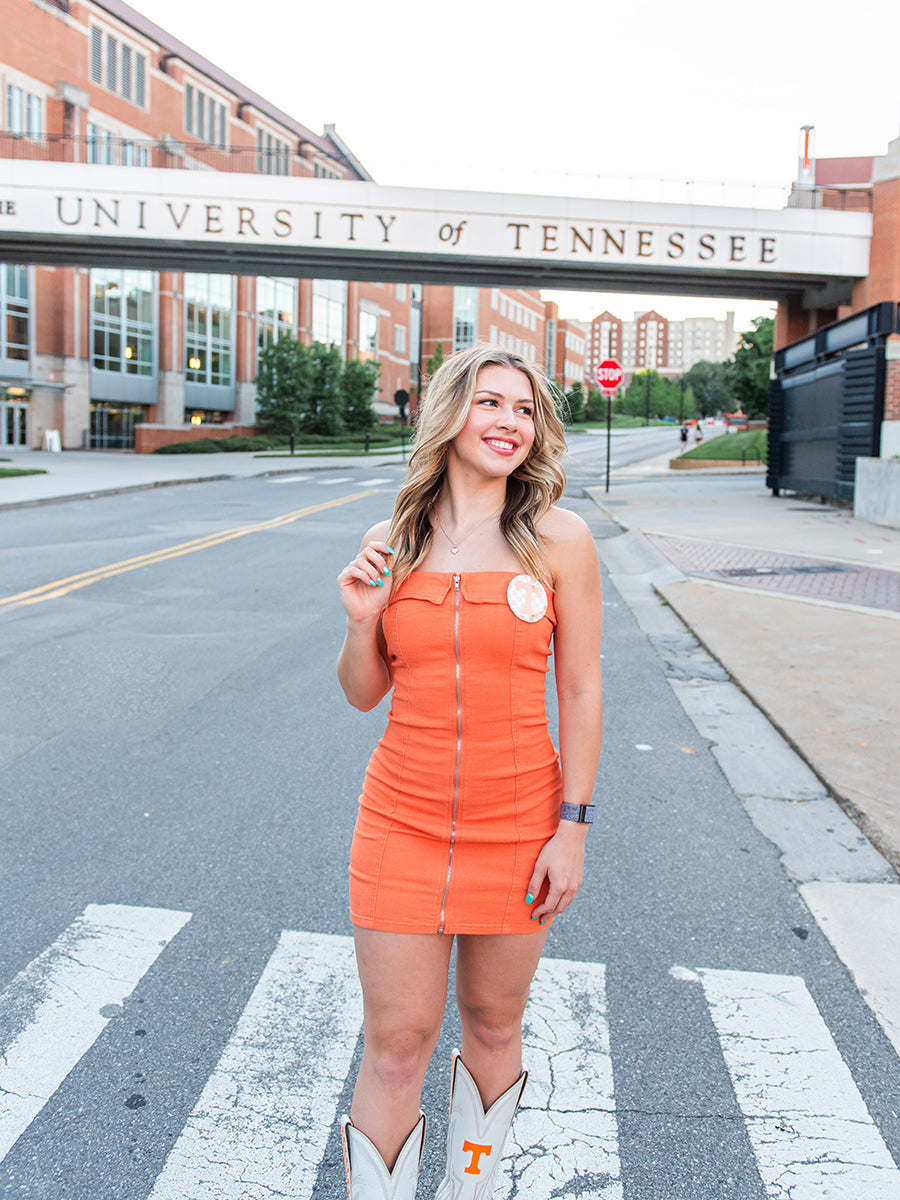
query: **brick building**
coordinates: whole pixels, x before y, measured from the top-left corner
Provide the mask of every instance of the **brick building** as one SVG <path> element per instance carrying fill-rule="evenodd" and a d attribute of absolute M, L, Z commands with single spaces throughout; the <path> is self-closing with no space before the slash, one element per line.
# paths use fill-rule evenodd
<path fill-rule="evenodd" d="M 900 141 L 900 136 L 890 143 L 886 155 L 812 160 L 805 180 L 801 169 L 789 199 L 789 206 L 872 212 L 872 234 L 868 275 L 855 283 L 850 304 L 829 303 L 826 296 L 818 309 L 805 310 L 797 297 L 779 304 L 776 322 L 775 341 L 776 349 L 804 337 L 825 325 L 881 302 L 900 303 Z M 900 335 L 887 339 L 884 408 L 880 453 L 885 457 L 900 454 Z"/>
<path fill-rule="evenodd" d="M 546 301 L 546 333 L 544 362 L 547 375 L 554 379 L 567 391 L 577 381 L 587 390 L 591 385 L 587 376 L 590 345 L 590 327 L 583 322 L 560 317 L 557 303 Z"/>

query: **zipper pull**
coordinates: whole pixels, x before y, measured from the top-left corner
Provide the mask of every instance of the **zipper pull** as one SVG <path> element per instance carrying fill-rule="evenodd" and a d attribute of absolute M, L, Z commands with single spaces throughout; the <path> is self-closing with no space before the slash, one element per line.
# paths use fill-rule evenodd
<path fill-rule="evenodd" d="M 453 574 L 454 584 L 454 588 L 455 592 L 459 592 L 460 584 L 460 574 Z"/>

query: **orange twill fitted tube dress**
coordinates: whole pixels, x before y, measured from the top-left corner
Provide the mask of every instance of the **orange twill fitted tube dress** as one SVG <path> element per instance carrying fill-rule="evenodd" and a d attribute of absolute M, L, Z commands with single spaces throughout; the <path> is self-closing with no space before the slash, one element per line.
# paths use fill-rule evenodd
<path fill-rule="evenodd" d="M 401 582 L 383 614 L 383 627 L 393 679 L 393 695 L 387 728 L 366 769 L 350 857 L 350 905 L 353 924 L 384 931 L 418 933 L 513 933 L 534 930 L 525 896 L 538 853 L 558 827 L 562 780 L 558 756 L 549 735 L 545 691 L 555 613 L 549 588 L 545 615 L 516 616 L 507 595 L 512 581 L 526 579 L 511 572 L 442 573 L 413 571 Z"/>

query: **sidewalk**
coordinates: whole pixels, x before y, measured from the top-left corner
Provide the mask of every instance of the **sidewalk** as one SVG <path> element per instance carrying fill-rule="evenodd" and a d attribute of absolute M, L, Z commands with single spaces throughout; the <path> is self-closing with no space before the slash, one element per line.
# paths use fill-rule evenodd
<path fill-rule="evenodd" d="M 1 466 L 45 470 L 48 474 L 0 478 L 0 510 L 17 506 L 207 480 L 354 467 L 367 469 L 403 462 L 400 451 L 356 456 L 329 456 L 261 457 L 251 452 L 179 455 L 141 455 L 112 451 L 19 452 L 3 450 Z"/>
<path fill-rule="evenodd" d="M 642 550 L 659 594 L 800 753 L 900 873 L 900 689 L 897 685 L 900 633 L 900 531 L 856 520 L 849 511 L 794 496 L 772 497 L 758 469 L 738 472 L 668 472 L 661 457 L 613 473 L 610 493 L 599 487 L 588 489 L 589 496 L 622 528 L 643 534 Z"/>

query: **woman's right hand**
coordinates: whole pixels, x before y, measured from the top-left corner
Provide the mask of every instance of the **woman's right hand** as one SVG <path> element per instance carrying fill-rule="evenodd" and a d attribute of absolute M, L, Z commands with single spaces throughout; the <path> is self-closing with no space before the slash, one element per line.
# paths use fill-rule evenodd
<path fill-rule="evenodd" d="M 371 541 L 364 545 L 358 554 L 340 573 L 337 578 L 342 603 L 350 619 L 357 621 L 371 620 L 379 616 L 388 603 L 392 585 L 390 563 L 394 550 L 384 541 Z"/>

